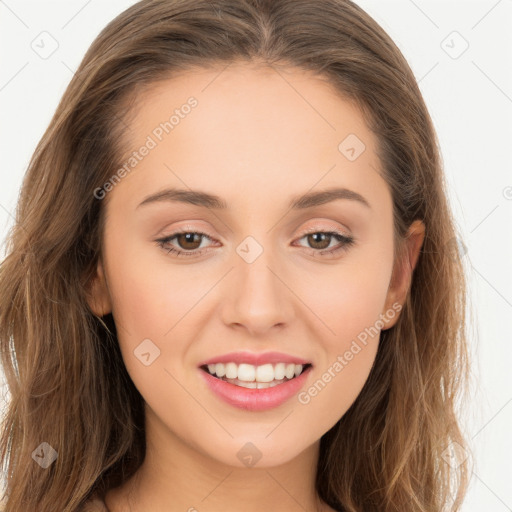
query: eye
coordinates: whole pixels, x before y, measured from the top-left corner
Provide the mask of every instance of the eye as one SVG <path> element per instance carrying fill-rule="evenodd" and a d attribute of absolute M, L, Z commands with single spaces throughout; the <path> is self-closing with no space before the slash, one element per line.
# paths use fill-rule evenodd
<path fill-rule="evenodd" d="M 340 251 L 344 251 L 354 244 L 355 240 L 352 236 L 348 236 L 336 231 L 313 231 L 306 234 L 298 240 L 306 239 L 310 247 L 307 249 L 312 249 L 312 255 L 322 254 L 321 255 L 325 254 L 334 255 Z M 333 247 L 330 243 L 338 241 L 338 245 Z"/>
<path fill-rule="evenodd" d="M 184 256 L 186 257 L 197 256 L 205 252 L 204 250 L 197 250 L 201 247 L 202 239 L 207 238 L 205 239 L 213 240 L 206 233 L 183 230 L 174 233 L 164 238 L 156 240 L 157 244 L 168 253 L 172 253 L 179 257 Z M 179 248 L 177 248 L 170 243 L 175 239 L 179 246 Z"/>
<path fill-rule="evenodd" d="M 156 240 L 157 245 L 170 254 L 173 254 L 179 257 L 189 257 L 200 256 L 211 248 L 201 248 L 201 244 L 204 239 L 213 240 L 213 238 L 203 232 L 189 231 L 183 229 L 163 238 Z M 346 250 L 356 242 L 354 238 L 335 231 L 320 231 L 316 230 L 305 234 L 299 240 L 306 238 L 311 247 L 304 247 L 310 250 L 313 255 L 322 254 L 334 255 L 340 251 Z M 330 248 L 332 241 L 337 241 L 338 245 Z M 177 243 L 178 247 L 172 244 L 173 240 Z"/>

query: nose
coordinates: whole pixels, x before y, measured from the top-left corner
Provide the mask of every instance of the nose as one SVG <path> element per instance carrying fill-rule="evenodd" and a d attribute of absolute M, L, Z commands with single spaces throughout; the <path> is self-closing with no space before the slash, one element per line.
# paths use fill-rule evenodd
<path fill-rule="evenodd" d="M 230 274 L 223 302 L 222 313 L 222 318 L 225 324 L 233 328 L 244 329 L 253 337 L 268 336 L 274 329 L 281 328 L 290 323 L 294 314 L 294 295 L 286 278 L 286 272 L 282 271 L 283 265 L 278 264 L 276 258 L 271 257 L 271 249 L 265 248 L 256 260 L 249 263 L 237 255 L 236 266 Z"/>

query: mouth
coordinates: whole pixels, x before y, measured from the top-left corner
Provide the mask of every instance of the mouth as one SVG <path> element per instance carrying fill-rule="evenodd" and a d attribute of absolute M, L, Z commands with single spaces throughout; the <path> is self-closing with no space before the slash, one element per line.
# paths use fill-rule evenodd
<path fill-rule="evenodd" d="M 200 369 L 212 377 L 239 387 L 251 389 L 263 389 L 278 386 L 295 379 L 305 373 L 312 367 L 311 363 L 302 364 L 286 363 L 281 362 L 273 364 L 269 363 L 257 366 L 250 364 L 237 364 L 233 362 L 200 365 Z"/>

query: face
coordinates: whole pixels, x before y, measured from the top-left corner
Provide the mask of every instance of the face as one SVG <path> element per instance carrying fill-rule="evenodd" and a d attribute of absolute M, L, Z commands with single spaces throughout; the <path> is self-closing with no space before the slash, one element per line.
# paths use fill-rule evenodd
<path fill-rule="evenodd" d="M 100 315 L 112 312 L 126 369 L 146 402 L 147 427 L 165 439 L 176 441 L 207 458 L 235 466 L 247 465 L 240 455 L 253 449 L 246 443 L 252 443 L 261 456 L 259 467 L 276 465 L 291 460 L 313 444 L 340 419 L 360 393 L 375 360 L 380 331 L 395 324 L 410 275 L 391 280 L 393 269 L 392 199 L 376 156 L 377 142 L 356 107 L 339 97 L 325 82 L 299 70 L 280 71 L 233 64 L 226 69 L 196 71 L 158 83 L 140 95 L 126 138 L 135 154 L 125 156 L 123 178 L 106 186 L 106 221 L 91 308 Z M 238 362 L 234 376 L 249 380 L 253 362 L 247 355 L 263 356 L 256 371 L 262 381 L 270 365 L 283 380 L 276 365 L 301 360 L 308 363 L 300 376 L 267 389 L 249 389 L 222 382 L 208 375 L 203 362 L 222 373 L 215 361 Z M 411 236 L 411 260 L 413 268 L 422 239 L 421 230 Z M 225 354 L 244 352 L 239 360 Z M 281 353 L 273 359 L 264 357 L 271 352 Z"/>

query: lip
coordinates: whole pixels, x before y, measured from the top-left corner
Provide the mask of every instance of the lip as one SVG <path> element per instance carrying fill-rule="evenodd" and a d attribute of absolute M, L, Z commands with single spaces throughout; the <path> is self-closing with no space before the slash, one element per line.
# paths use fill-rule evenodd
<path fill-rule="evenodd" d="M 271 409 L 277 407 L 296 395 L 303 386 L 313 366 L 308 366 L 299 376 L 273 387 L 261 389 L 245 388 L 222 380 L 213 376 L 207 371 L 201 368 L 199 370 L 209 389 L 225 402 L 235 407 L 249 411 L 259 411 Z"/>
<path fill-rule="evenodd" d="M 311 364 L 311 361 L 304 360 L 302 358 L 279 352 L 269 352 L 257 353 L 246 351 L 238 351 L 213 357 L 200 363 L 198 366 L 204 366 L 209 364 L 234 362 L 238 365 L 244 363 L 256 366 L 267 364 L 287 363 L 302 364 L 302 365 Z"/>

